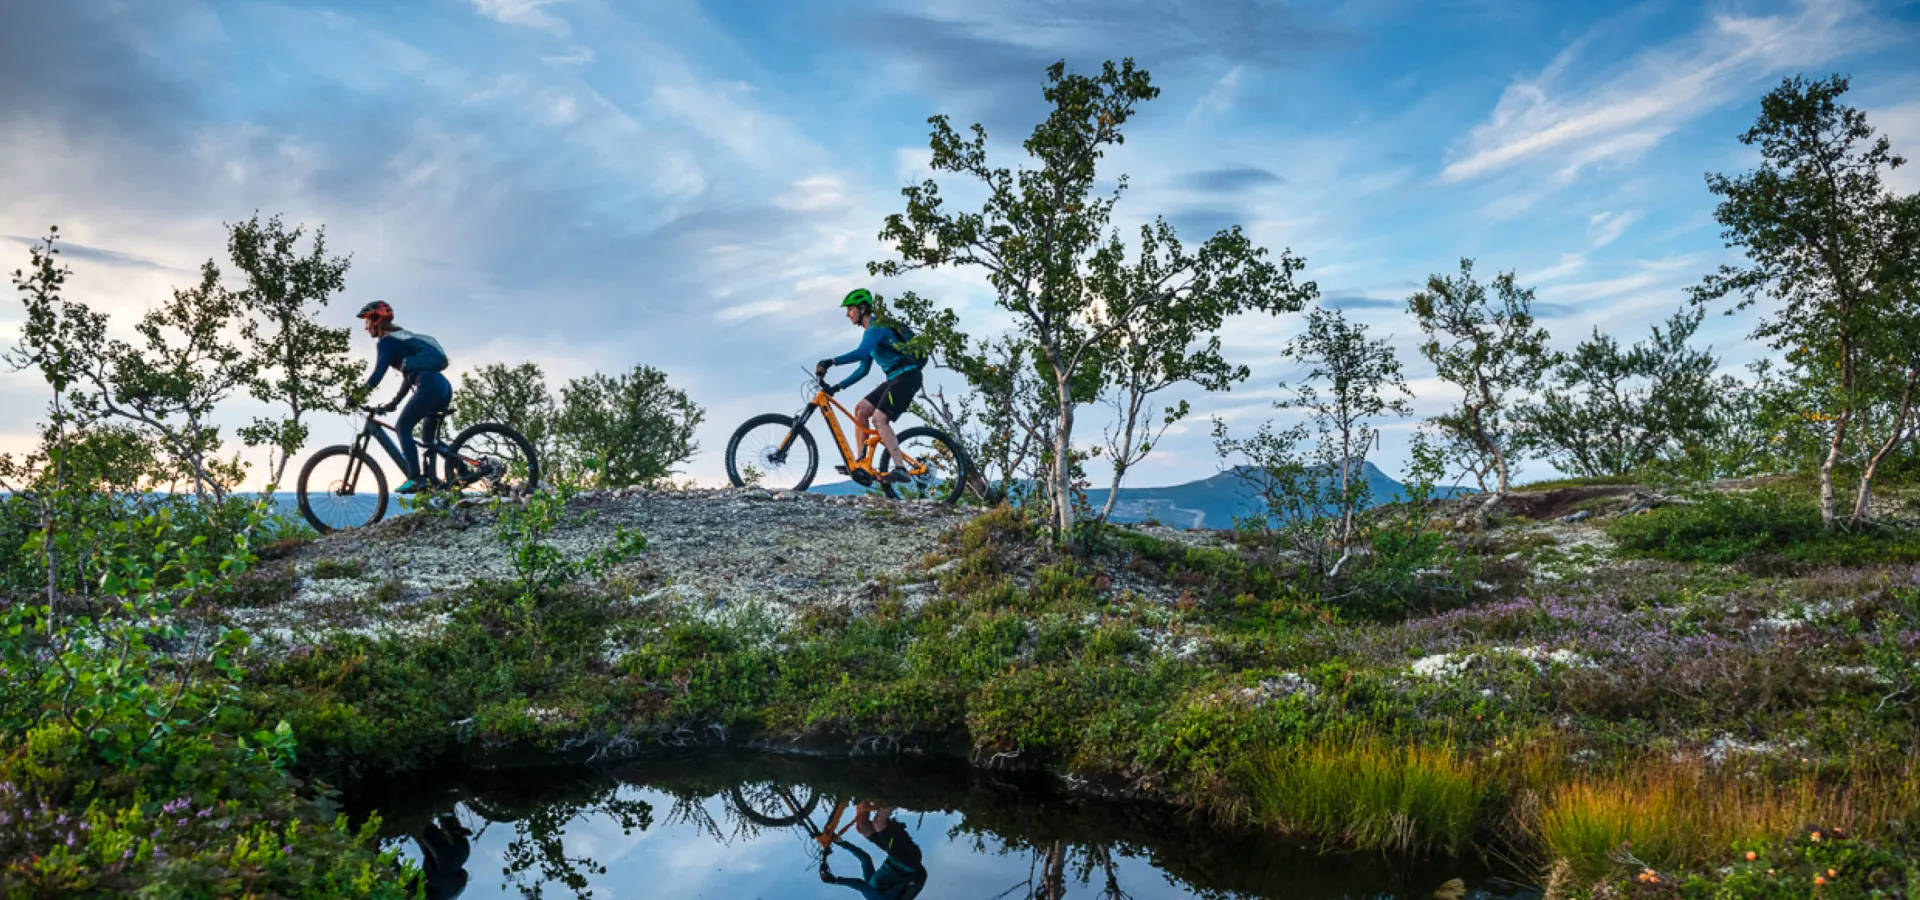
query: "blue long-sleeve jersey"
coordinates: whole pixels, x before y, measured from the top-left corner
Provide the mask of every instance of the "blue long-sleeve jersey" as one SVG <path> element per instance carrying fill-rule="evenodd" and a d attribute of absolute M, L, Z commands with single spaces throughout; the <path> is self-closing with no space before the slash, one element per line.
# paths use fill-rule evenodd
<path fill-rule="evenodd" d="M 905 338 L 889 324 L 876 321 L 865 329 L 861 343 L 856 349 L 830 360 L 835 366 L 858 362 L 858 368 L 838 385 L 838 389 L 845 389 L 865 377 L 874 362 L 878 362 L 886 376 L 890 378 L 920 367 L 920 361 L 900 352 L 894 344 L 904 342 Z"/>
<path fill-rule="evenodd" d="M 377 388 L 389 368 L 396 368 L 406 374 L 422 371 L 444 369 L 448 360 L 436 339 L 402 329 L 396 329 L 379 338 L 376 347 L 376 358 L 366 383 L 368 389 Z"/>

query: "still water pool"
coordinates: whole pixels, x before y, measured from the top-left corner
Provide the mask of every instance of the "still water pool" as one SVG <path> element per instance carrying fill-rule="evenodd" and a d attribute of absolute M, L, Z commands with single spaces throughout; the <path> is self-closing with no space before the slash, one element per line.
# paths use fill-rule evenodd
<path fill-rule="evenodd" d="M 696 761 L 653 761 L 612 772 L 464 775 L 375 786 L 359 794 L 356 806 L 380 809 L 387 843 L 429 868 L 428 898 L 795 898 L 799 900 L 925 900 L 1015 898 L 1296 898 L 1300 900 L 1375 900 L 1441 897 L 1518 900 L 1535 896 L 1479 865 L 1457 860 L 1407 860 L 1368 855 L 1327 855 L 1262 834 L 1206 827 L 1168 808 L 1065 796 L 1044 784 L 948 767 L 808 761 L 765 756 L 734 756 Z M 823 859 L 821 837 L 827 831 L 840 835 Z"/>

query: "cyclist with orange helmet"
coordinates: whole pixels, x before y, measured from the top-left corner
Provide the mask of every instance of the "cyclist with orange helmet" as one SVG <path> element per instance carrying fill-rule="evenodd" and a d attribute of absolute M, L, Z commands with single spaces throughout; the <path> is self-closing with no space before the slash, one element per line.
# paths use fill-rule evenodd
<path fill-rule="evenodd" d="M 395 490 L 401 494 L 412 494 L 427 486 L 420 472 L 419 453 L 413 432 L 424 418 L 445 414 L 451 403 L 451 384 L 441 372 L 448 366 L 448 358 L 438 342 L 431 337 L 395 326 L 393 308 L 384 301 L 372 301 L 363 306 L 356 316 L 364 322 L 367 333 L 377 339 L 376 358 L 366 384 L 368 391 L 377 388 L 388 369 L 398 369 L 404 376 L 401 389 L 391 402 L 376 411 L 391 412 L 411 393 L 412 398 L 401 412 L 395 426 L 408 479 Z"/>

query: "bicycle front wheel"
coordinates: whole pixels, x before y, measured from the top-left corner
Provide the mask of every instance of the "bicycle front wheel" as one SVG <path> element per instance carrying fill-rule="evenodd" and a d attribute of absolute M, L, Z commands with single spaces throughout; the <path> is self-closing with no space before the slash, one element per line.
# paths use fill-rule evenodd
<path fill-rule="evenodd" d="M 817 471 L 818 451 L 813 437 L 805 427 L 796 426 L 792 417 L 780 414 L 765 414 L 748 420 L 734 434 L 727 445 L 726 466 L 731 483 L 736 487 L 758 486 L 771 490 L 805 491 Z"/>
<path fill-rule="evenodd" d="M 497 423 L 479 423 L 464 429 L 449 446 L 449 458 L 444 459 L 448 485 L 465 493 L 486 496 L 520 496 L 529 494 L 539 485 L 541 470 L 535 449 L 527 439 L 511 427 Z"/>
<path fill-rule="evenodd" d="M 922 426 L 904 430 L 896 436 L 905 458 L 919 465 L 903 467 L 911 481 L 899 485 L 882 481 L 881 486 L 888 497 L 896 499 L 925 500 L 946 504 L 956 503 L 962 495 L 971 470 L 970 461 L 958 443 L 944 433 L 932 428 Z M 891 471 L 895 462 L 890 451 L 882 449 L 877 469 L 883 473 Z"/>
<path fill-rule="evenodd" d="M 388 498 L 388 491 L 383 471 L 369 455 L 346 445 L 335 445 L 316 452 L 302 468 L 297 481 L 297 503 L 303 517 L 315 530 L 323 534 L 346 528 L 362 527 L 379 522 L 384 516 Z"/>

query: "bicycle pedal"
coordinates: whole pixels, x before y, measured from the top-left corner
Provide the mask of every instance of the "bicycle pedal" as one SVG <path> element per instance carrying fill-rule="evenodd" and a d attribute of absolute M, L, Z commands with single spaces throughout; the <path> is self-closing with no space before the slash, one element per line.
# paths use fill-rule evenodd
<path fill-rule="evenodd" d="M 849 473 L 848 467 L 843 465 L 836 465 L 832 467 L 836 473 L 844 475 L 850 474 Z"/>

